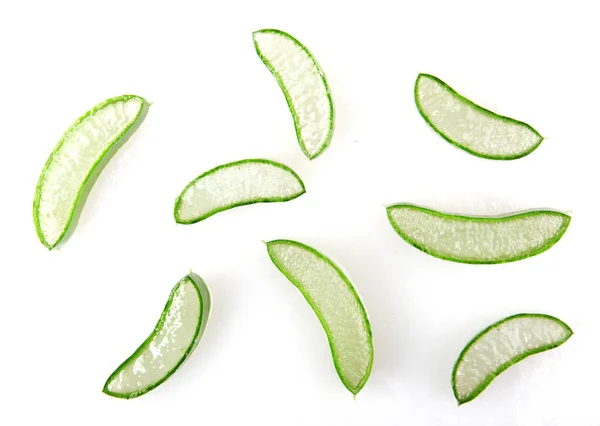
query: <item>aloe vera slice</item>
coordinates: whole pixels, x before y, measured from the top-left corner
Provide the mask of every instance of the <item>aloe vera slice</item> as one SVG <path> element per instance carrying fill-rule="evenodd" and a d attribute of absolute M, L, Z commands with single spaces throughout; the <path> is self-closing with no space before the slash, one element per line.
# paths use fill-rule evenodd
<path fill-rule="evenodd" d="M 344 386 L 355 396 L 363 387 L 370 376 L 373 360 L 373 347 L 370 323 L 365 309 L 355 289 L 345 274 L 328 258 L 316 250 L 299 242 L 288 240 L 275 240 L 267 243 L 268 253 L 272 261 L 288 280 L 298 288 L 317 316 L 327 336 L 336 370 Z"/>
<path fill-rule="evenodd" d="M 490 326 L 477 335 L 463 350 L 456 361 L 452 376 L 452 385 L 455 397 L 460 405 L 476 398 L 493 380 L 498 375 L 514 364 L 534 354 L 558 347 L 572 336 L 573 332 L 563 321 L 551 316 L 542 314 L 519 314 L 504 319 Z"/>
<path fill-rule="evenodd" d="M 239 206 L 257 203 L 282 202 L 294 199 L 305 193 L 305 187 L 299 176 L 287 166 L 273 161 L 261 159 L 248 159 L 219 166 L 204 173 L 189 183 L 176 200 L 174 214 L 177 223 L 190 224 L 198 222 L 220 212 Z"/>
<path fill-rule="evenodd" d="M 264 29 L 253 33 L 254 46 L 260 58 L 276 79 L 285 96 L 291 113 L 293 117 L 298 142 L 305 155 L 311 160 L 319 156 L 328 146 L 332 138 L 334 121 L 334 110 L 331 96 L 326 78 L 321 68 L 313 56 L 306 47 L 293 37 L 285 32 L 273 29 Z"/>
<path fill-rule="evenodd" d="M 419 74 L 415 84 L 415 102 L 420 113 L 427 123 L 442 137 L 459 148 L 476 156 L 489 159 L 504 160 L 518 159 L 527 155 L 536 149 L 541 143 L 543 138 L 536 130 L 526 123 L 494 113 L 474 103 L 461 95 L 437 77 L 426 74 Z"/>
<path fill-rule="evenodd" d="M 570 216 L 559 212 L 548 210 L 536 210 L 499 216 L 484 217 L 452 215 L 409 204 L 397 204 L 387 208 L 388 219 L 396 232 L 411 245 L 435 257 L 460 263 L 485 264 L 506 263 L 530 257 L 546 251 L 562 237 L 570 222 Z"/>
<path fill-rule="evenodd" d="M 80 202 L 82 204 L 95 179 L 94 174 L 99 172 L 116 151 L 140 125 L 147 112 L 148 102 L 139 96 L 125 95 L 104 101 L 79 118 L 64 134 L 45 164 L 37 185 L 34 201 L 34 221 L 39 240 L 49 249 L 55 247 L 65 236 Z"/>
<path fill-rule="evenodd" d="M 170 377 L 190 355 L 198 343 L 204 331 L 210 310 L 210 295 L 205 283 L 198 275 L 190 273 L 175 285 L 160 318 L 153 331 L 135 352 L 114 371 L 108 379 L 104 387 L 103 392 L 111 396 L 127 399 L 138 397 L 154 389 Z"/>

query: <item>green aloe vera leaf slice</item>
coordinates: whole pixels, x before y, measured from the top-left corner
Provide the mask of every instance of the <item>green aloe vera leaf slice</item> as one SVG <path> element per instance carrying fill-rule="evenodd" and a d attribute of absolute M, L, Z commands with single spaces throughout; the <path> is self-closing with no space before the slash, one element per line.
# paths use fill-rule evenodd
<path fill-rule="evenodd" d="M 504 319 L 490 326 L 477 335 L 463 350 L 457 360 L 452 373 L 452 385 L 454 393 L 459 405 L 470 401 L 477 397 L 498 375 L 514 364 L 534 354 L 558 347 L 572 336 L 573 332 L 563 321 L 551 316 L 542 314 L 518 314 Z"/>
<path fill-rule="evenodd" d="M 414 96 L 417 107 L 420 113 L 427 123 L 442 137 L 457 147 L 476 156 L 489 159 L 502 160 L 511 160 L 523 157 L 535 150 L 541 143 L 543 138 L 536 130 L 526 123 L 494 113 L 474 103 L 461 95 L 437 77 L 426 74 L 419 74 L 415 84 Z"/>
<path fill-rule="evenodd" d="M 396 232 L 411 245 L 435 257 L 455 262 L 477 264 L 491 264 L 512 262 L 533 256 L 548 250 L 563 236 L 570 222 L 570 216 L 556 211 L 548 210 L 535 210 L 498 216 L 466 216 L 449 214 L 409 204 L 397 204 L 387 208 L 388 219 Z"/>
<path fill-rule="evenodd" d="M 35 194 L 33 213 L 36 230 L 40 241 L 49 249 L 54 248 L 65 236 L 73 221 L 77 221 L 77 216 L 99 173 L 114 154 L 137 129 L 145 117 L 150 104 L 143 98 L 131 94 L 109 99 L 99 104 L 82 116 L 66 131 L 46 162 L 38 182 Z"/>
<path fill-rule="evenodd" d="M 176 223 L 189 224 L 198 222 L 218 213 L 235 207 L 257 203 L 282 202 L 294 199 L 305 193 L 305 187 L 299 176 L 291 169 L 284 165 L 273 161 L 261 159 L 248 159 L 219 166 L 202 174 L 186 186 L 176 201 L 174 211 Z"/>
<path fill-rule="evenodd" d="M 208 288 L 202 279 L 194 273 L 190 273 L 176 284 L 171 293 L 159 320 L 153 331 L 134 353 L 121 364 L 109 377 L 102 392 L 114 397 L 130 399 L 140 396 L 154 389 L 170 377 L 183 363 L 190 355 L 197 345 L 205 329 L 211 307 L 210 294 Z"/>
<path fill-rule="evenodd" d="M 318 251 L 299 242 L 288 240 L 275 240 L 267 243 L 268 254 L 274 264 L 290 282 L 298 288 L 317 316 L 327 336 L 336 370 L 344 386 L 355 395 L 363 388 L 370 374 L 373 361 L 373 347 L 370 323 L 365 309 L 355 289 L 348 278 L 335 263 Z"/>
<path fill-rule="evenodd" d="M 254 46 L 260 58 L 276 79 L 285 96 L 294 121 L 297 138 L 300 146 L 305 155 L 311 160 L 319 156 L 328 146 L 332 138 L 334 122 L 334 110 L 333 103 L 325 75 L 316 60 L 306 47 L 293 37 L 285 32 L 273 29 L 266 29 L 253 32 Z"/>

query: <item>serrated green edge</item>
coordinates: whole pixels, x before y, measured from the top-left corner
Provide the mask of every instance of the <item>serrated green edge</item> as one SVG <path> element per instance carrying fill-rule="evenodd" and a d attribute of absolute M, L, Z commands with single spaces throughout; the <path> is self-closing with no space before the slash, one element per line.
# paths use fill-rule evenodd
<path fill-rule="evenodd" d="M 194 224 L 218 213 L 241 206 L 259 203 L 284 202 L 292 200 L 302 195 L 306 192 L 305 186 L 302 180 L 298 174 L 286 165 L 274 161 L 263 159 L 246 159 L 221 165 L 214 168 L 202 174 L 190 182 L 179 195 L 175 201 L 174 212 L 175 221 L 180 224 Z M 302 187 L 302 191 L 288 197 L 284 196 L 280 197 L 258 197 L 251 200 L 235 203 L 219 208 L 212 210 L 205 214 L 190 220 L 180 220 L 178 213 L 182 198 L 189 188 L 193 186 L 197 181 L 222 169 L 249 163 L 255 163 L 268 164 L 286 171 L 295 178 Z"/>
<path fill-rule="evenodd" d="M 149 107 L 149 103 L 142 97 L 135 95 L 121 95 L 123 96 L 114 97 L 100 103 L 80 117 L 67 129 L 51 153 L 46 162 L 39 178 L 34 197 L 33 214 L 36 231 L 38 237 L 43 245 L 50 250 L 58 245 L 62 240 L 69 229 L 73 220 L 74 215 L 87 184 L 92 181 L 91 177 L 99 166 L 103 161 L 111 149 L 118 145 L 122 138 L 126 139 L 132 134 L 126 135 L 131 128 L 134 132 L 141 123 L 139 119 L 145 116 Z M 142 104 L 140 109 L 133 121 L 118 134 L 102 153 L 89 170 L 77 193 L 66 224 L 60 236 L 54 245 L 50 245 L 46 240 L 40 227 L 39 218 L 39 204 L 41 197 L 41 190 L 42 184 L 45 180 L 47 169 L 54 159 L 54 157 L 61 148 L 67 136 L 83 122 L 87 118 L 94 115 L 99 111 L 112 104 L 129 100 L 134 98 L 140 100 Z"/>
<path fill-rule="evenodd" d="M 453 369 L 451 382 L 454 395 L 457 401 L 459 406 L 472 400 L 487 388 L 496 377 L 510 367 L 530 356 L 538 353 L 553 349 L 561 345 L 573 335 L 573 331 L 568 325 L 558 318 L 544 314 L 521 313 L 507 317 L 489 326 L 474 337 L 461 352 L 455 364 Z M 496 370 L 488 375 L 485 380 L 478 385 L 466 398 L 460 399 L 457 392 L 455 382 L 456 374 L 459 364 L 468 350 L 484 335 L 493 329 L 508 321 L 521 317 L 550 319 L 558 324 L 566 330 L 567 334 L 565 338 L 556 342 L 528 351 L 499 366 Z"/>
<path fill-rule="evenodd" d="M 444 139 L 456 147 L 473 155 L 482 158 L 494 160 L 515 160 L 526 156 L 538 148 L 544 139 L 539 132 L 530 125 L 524 122 L 508 117 L 497 114 L 475 103 L 457 92 L 445 82 L 438 78 L 430 74 L 420 73 L 415 81 L 414 90 L 414 96 L 416 105 L 419 113 L 430 127 L 439 135 Z M 459 142 L 450 138 L 435 126 L 430 120 L 427 115 L 423 110 L 419 101 L 418 94 L 418 83 L 421 78 L 430 78 L 440 84 L 461 102 L 472 108 L 477 110 L 485 115 L 511 123 L 526 127 L 539 137 L 539 142 L 526 151 L 513 155 L 504 156 L 500 155 L 490 155 L 475 151 L 463 145 Z"/>
<path fill-rule="evenodd" d="M 280 30 L 274 29 L 264 29 L 253 32 L 253 40 L 255 49 L 258 55 L 267 68 L 276 79 L 286 99 L 288 106 L 293 118 L 296 135 L 301 149 L 305 156 L 312 160 L 320 156 L 329 145 L 332 139 L 334 124 L 334 106 L 328 83 L 325 75 L 322 69 L 310 51 L 304 45 L 291 35 Z M 312 62 L 322 80 L 328 100 L 330 113 L 329 118 L 330 124 L 327 134 L 321 147 L 312 157 L 308 152 L 301 134 L 301 130 L 299 126 L 299 119 L 290 95 L 284 84 L 281 76 L 269 60 L 262 53 L 254 37 L 258 33 L 271 33 L 276 34 L 288 39 L 299 46 L 307 55 Z"/>
<path fill-rule="evenodd" d="M 551 210 L 534 210 L 512 213 L 506 215 L 490 216 L 470 216 L 449 214 L 419 206 L 403 203 L 390 206 L 386 208 L 388 220 L 396 233 L 409 244 L 418 249 L 434 257 L 441 259 L 458 263 L 469 264 L 497 264 L 508 263 L 532 257 L 548 250 L 562 238 L 570 223 L 571 217 L 564 213 Z M 515 257 L 502 258 L 495 260 L 477 260 L 459 259 L 437 253 L 430 249 L 419 244 L 403 232 L 395 222 L 391 215 L 391 210 L 395 208 L 404 208 L 406 207 L 443 218 L 456 220 L 480 222 L 501 222 L 507 220 L 512 220 L 528 216 L 534 216 L 544 214 L 551 214 L 560 216 L 564 219 L 562 225 L 554 237 L 547 240 L 546 244 L 536 249 Z"/>
<path fill-rule="evenodd" d="M 167 302 L 153 331 L 139 347 L 111 374 L 104 385 L 103 392 L 107 395 L 123 399 L 132 399 L 145 394 L 156 388 L 174 374 L 177 370 L 185 361 L 198 344 L 201 330 L 205 324 L 204 317 L 204 299 L 198 285 L 195 280 L 204 281 L 194 273 L 190 273 L 176 284 L 170 294 Z M 198 323 L 192 341 L 176 365 L 159 380 L 145 388 L 135 392 L 127 393 L 123 393 L 113 392 L 108 389 L 109 384 L 131 360 L 147 349 L 154 336 L 158 333 L 164 324 L 168 311 L 171 307 L 174 295 L 177 290 L 182 283 L 186 279 L 190 281 L 198 296 L 200 305 L 199 310 Z"/>
<path fill-rule="evenodd" d="M 267 242 L 267 251 L 272 262 L 276 267 L 301 293 L 316 315 L 323 328 L 326 333 L 335 368 L 338 376 L 348 391 L 349 391 L 355 396 L 361 391 L 370 376 L 372 368 L 374 352 L 372 338 L 372 334 L 370 322 L 365 308 L 356 290 L 348 278 L 336 264 L 327 257 L 315 249 L 302 243 L 291 240 L 280 239 Z M 302 285 L 287 273 L 283 265 L 279 265 L 275 260 L 270 246 L 274 244 L 287 244 L 296 246 L 309 252 L 329 264 L 339 275 L 346 284 L 358 303 L 365 325 L 370 353 L 369 363 L 364 377 L 356 387 L 353 389 L 343 376 L 334 347 L 331 333 L 322 315 L 310 297 L 304 290 Z"/>

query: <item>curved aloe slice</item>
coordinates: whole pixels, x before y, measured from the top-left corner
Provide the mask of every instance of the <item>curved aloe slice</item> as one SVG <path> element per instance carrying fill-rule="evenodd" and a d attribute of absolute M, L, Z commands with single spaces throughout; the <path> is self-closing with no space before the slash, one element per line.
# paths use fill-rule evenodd
<path fill-rule="evenodd" d="M 315 312 L 327 335 L 335 367 L 344 386 L 355 395 L 363 388 L 370 374 L 373 360 L 373 348 L 370 324 L 364 307 L 356 291 L 347 277 L 332 261 L 316 250 L 298 242 L 287 240 L 276 240 L 267 243 L 267 250 L 273 263 L 300 291 Z"/>
<path fill-rule="evenodd" d="M 171 376 L 189 356 L 198 343 L 206 325 L 210 308 L 210 298 L 208 290 L 203 280 L 195 274 L 191 273 L 175 285 L 160 318 L 154 330 L 136 351 L 113 372 L 105 384 L 103 392 L 111 396 L 127 399 L 138 397 L 157 387 Z"/>
<path fill-rule="evenodd" d="M 294 199 L 305 193 L 305 187 L 299 176 L 287 166 L 276 162 L 260 159 L 252 159 L 235 162 L 219 166 L 201 175 L 188 184 L 176 201 L 174 212 L 176 223 L 189 224 L 198 222 L 220 212 L 239 206 L 263 202 L 282 202 Z"/>
<path fill-rule="evenodd" d="M 292 36 L 284 32 L 273 29 L 264 29 L 253 33 L 254 44 L 258 55 L 276 79 L 285 96 L 294 121 L 298 141 L 303 152 L 311 160 L 319 156 L 329 144 L 332 137 L 334 120 L 334 111 L 333 104 L 325 76 L 319 65 L 308 49 Z"/>
<path fill-rule="evenodd" d="M 452 215 L 409 204 L 397 204 L 387 208 L 388 219 L 396 232 L 411 245 L 435 257 L 456 262 L 476 264 L 491 264 L 512 262 L 533 256 L 548 250 L 562 237 L 570 222 L 570 216 L 559 212 L 547 210 L 536 210 L 499 216 L 484 217 Z"/>
<path fill-rule="evenodd" d="M 540 314 L 519 314 L 504 319 L 490 326 L 477 335 L 462 351 L 454 367 L 452 378 L 453 391 L 459 405 L 471 401 L 481 393 L 493 380 L 497 376 L 509 367 L 531 355 L 558 347 L 574 334 L 569 326 L 560 320 L 551 316 Z"/>
<path fill-rule="evenodd" d="M 462 96 L 445 83 L 436 77 L 426 74 L 419 74 L 415 84 L 415 102 L 420 113 L 427 123 L 442 137 L 459 148 L 477 156 L 490 159 L 505 160 L 517 159 L 525 156 L 534 150 L 541 144 L 543 137 L 528 124 L 496 114 L 476 104 Z"/>
<path fill-rule="evenodd" d="M 34 201 L 34 221 L 39 239 L 49 250 L 55 247 L 65 235 L 81 200 L 81 206 L 97 175 L 116 151 L 133 133 L 141 123 L 146 115 L 148 104 L 145 99 L 132 95 L 125 95 L 102 102 L 77 120 L 64 134 L 45 164 L 37 186 Z"/>

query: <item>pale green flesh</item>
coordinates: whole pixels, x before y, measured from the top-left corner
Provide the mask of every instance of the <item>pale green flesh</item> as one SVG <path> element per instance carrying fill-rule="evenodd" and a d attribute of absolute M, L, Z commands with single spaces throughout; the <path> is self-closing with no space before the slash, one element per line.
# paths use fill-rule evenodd
<path fill-rule="evenodd" d="M 354 394 L 358 393 L 365 383 L 370 373 L 373 359 L 373 348 L 369 321 L 362 303 L 346 277 L 327 260 L 307 247 L 293 241 L 279 240 L 268 243 L 268 252 L 273 262 L 281 271 L 303 294 L 319 318 L 327 333 L 332 353 L 338 374 L 346 387 Z"/>
<path fill-rule="evenodd" d="M 565 324 L 552 317 L 537 315 L 533 314 L 513 317 L 492 327 L 476 338 L 462 354 L 456 365 L 453 377 L 454 391 L 459 402 L 465 402 L 475 397 L 483 390 L 485 385 L 506 368 L 528 355 L 556 347 L 561 344 L 571 336 L 572 332 Z"/>
<path fill-rule="evenodd" d="M 516 260 L 543 251 L 562 235 L 569 219 L 566 215 L 550 211 L 542 211 L 532 214 L 514 215 L 496 218 L 465 217 L 439 214 L 408 205 L 388 207 L 388 216 L 398 233 L 409 242 L 424 251 L 437 257 L 460 262 L 475 263 L 491 263 Z"/>
<path fill-rule="evenodd" d="M 197 179 L 184 190 L 178 200 L 175 214 L 177 222 L 184 223 L 190 223 L 207 217 L 213 214 L 236 206 L 258 202 L 286 201 L 295 198 L 305 192 L 303 184 L 296 175 L 286 168 L 269 162 L 247 160 L 218 168 Z"/>
<path fill-rule="evenodd" d="M 34 215 L 40 238 L 47 247 L 52 248 L 60 241 L 69 225 L 83 186 L 91 172 L 110 147 L 115 144 L 123 133 L 140 115 L 144 102 L 143 98 L 133 97 L 126 100 L 108 104 L 85 118 L 78 124 L 68 130 L 62 138 L 61 143 L 48 160 L 38 184 Z"/>
<path fill-rule="evenodd" d="M 542 137 L 529 126 L 515 120 L 505 118 L 485 110 L 469 102 L 446 87 L 438 80 L 427 75 L 420 74 L 416 84 L 416 99 L 422 113 L 437 131 L 458 145 L 476 154 L 490 158 L 517 158 L 530 152 L 541 142 Z"/>
<path fill-rule="evenodd" d="M 160 384 L 174 372 L 191 352 L 198 342 L 201 335 L 201 325 L 205 324 L 209 309 L 207 296 L 199 296 L 206 291 L 205 284 L 198 279 L 198 287 L 189 275 L 176 285 L 171 294 L 170 303 L 163 313 L 155 329 L 148 339 L 113 373 L 106 383 L 104 391 L 110 395 L 125 398 L 132 398 L 145 393 Z"/>
<path fill-rule="evenodd" d="M 262 59 L 268 63 L 276 75 L 286 94 L 294 117 L 299 142 L 306 155 L 312 159 L 319 155 L 330 142 L 333 124 L 333 108 L 325 78 L 317 63 L 300 43 L 286 34 L 278 31 L 265 30 L 252 33 L 255 45 Z"/>

